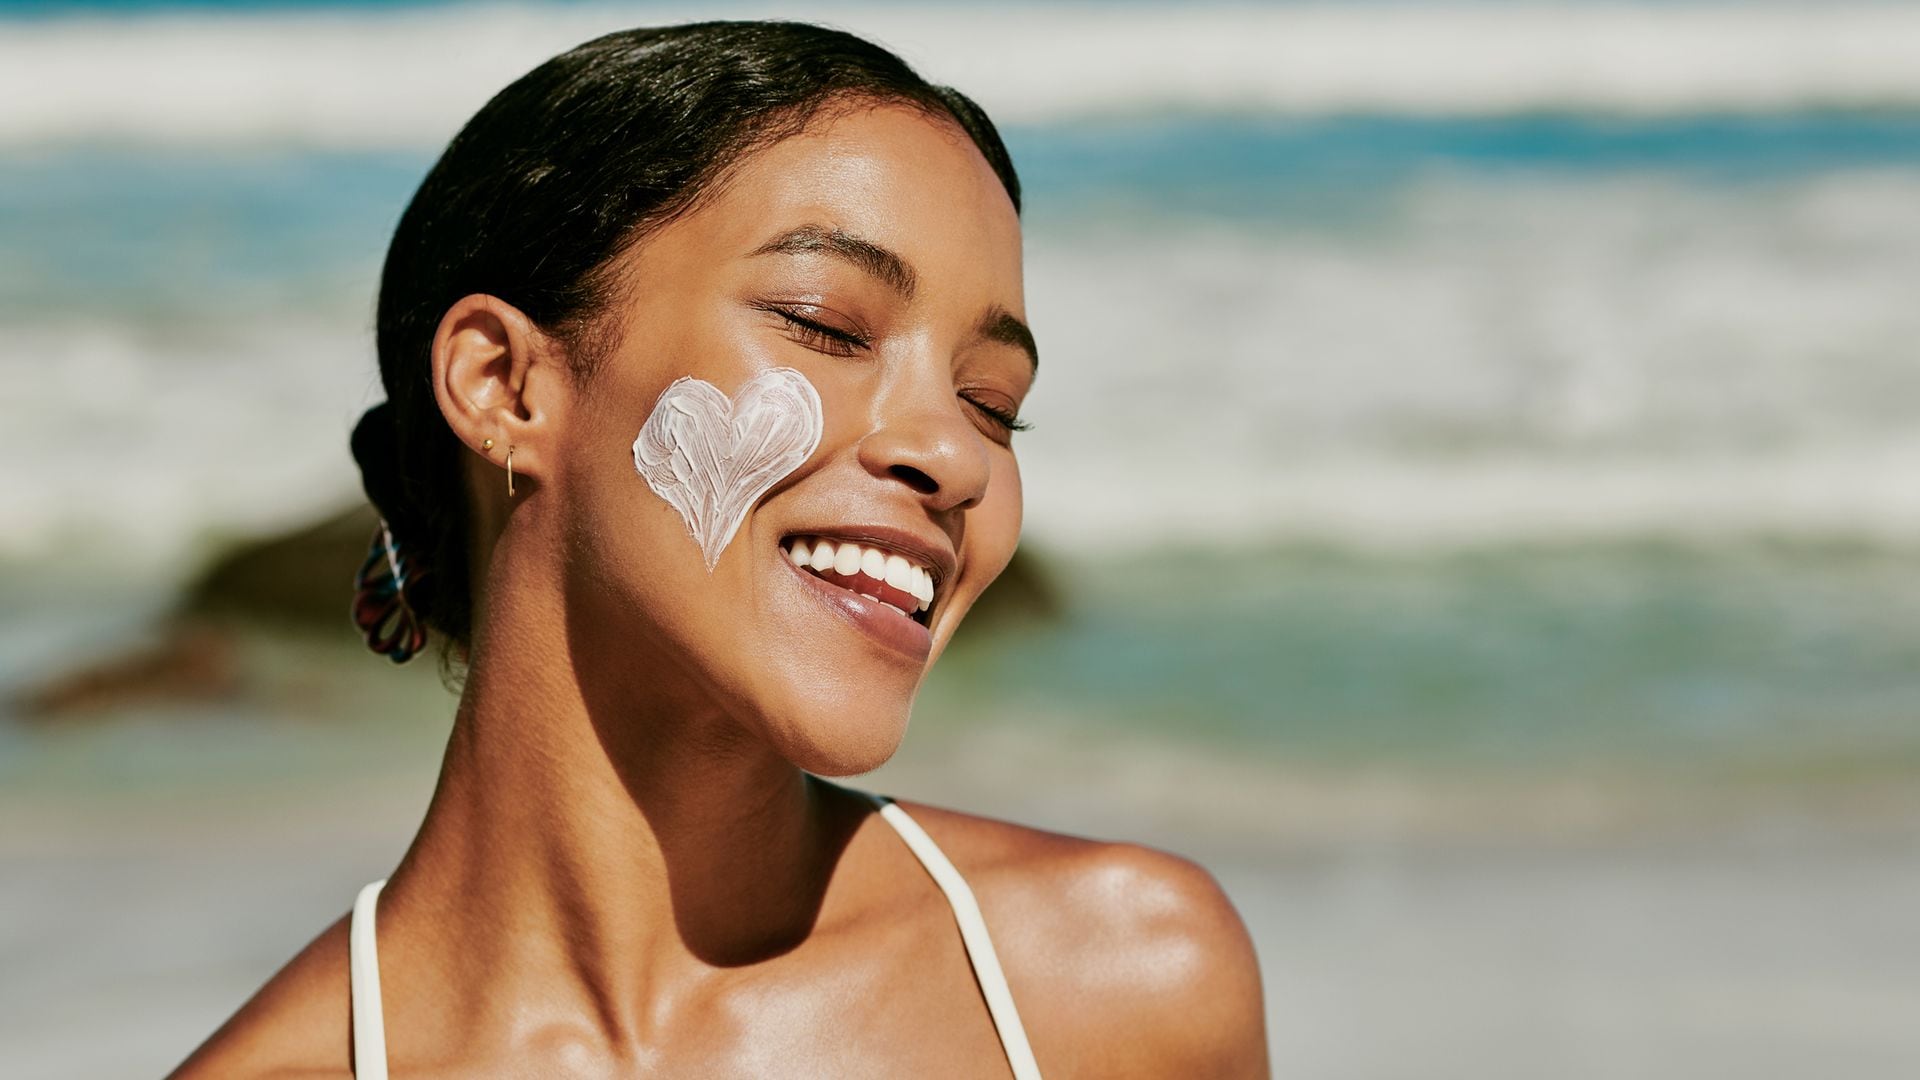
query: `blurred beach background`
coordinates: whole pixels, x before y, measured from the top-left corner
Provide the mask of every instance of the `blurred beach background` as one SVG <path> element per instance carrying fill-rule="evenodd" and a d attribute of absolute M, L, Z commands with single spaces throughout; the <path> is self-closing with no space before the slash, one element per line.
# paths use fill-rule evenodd
<path fill-rule="evenodd" d="M 440 147 L 489 94 L 550 54 L 615 27 L 724 15 L 799 16 L 867 33 L 980 100 L 999 121 L 1027 186 L 1028 308 L 1046 358 L 1017 441 L 1028 489 L 1022 577 L 960 637 L 929 680 L 900 756 L 858 785 L 1050 828 L 1164 846 L 1206 864 L 1239 904 L 1261 951 L 1277 1077 L 1871 1077 L 1920 1076 L 1920 6 L 1895 4 L 1561 3 L 740 5 L 0 2 L 0 1073 L 26 1078 L 161 1075 L 401 853 L 426 803 L 453 703 L 429 662 L 396 669 L 360 649 L 346 615 L 360 495 L 345 436 L 378 391 L 370 331 L 376 274 L 394 221 Z"/>

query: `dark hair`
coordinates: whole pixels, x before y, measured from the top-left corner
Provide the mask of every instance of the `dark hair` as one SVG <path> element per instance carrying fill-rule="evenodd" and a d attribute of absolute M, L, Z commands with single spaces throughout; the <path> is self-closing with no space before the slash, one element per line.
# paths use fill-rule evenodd
<path fill-rule="evenodd" d="M 377 316 L 378 355 L 387 401 L 366 412 L 353 432 L 352 447 L 367 491 L 409 568 L 399 609 L 454 642 L 466 642 L 472 619 L 460 446 L 437 407 L 430 380 L 430 343 L 446 310 L 462 296 L 486 292 L 514 305 L 566 347 L 574 376 L 587 380 L 611 344 L 594 331 L 611 294 L 610 263 L 639 239 L 690 210 L 727 170 L 755 150 L 799 132 L 830 104 L 901 103 L 957 124 L 982 152 L 1019 210 L 1019 180 L 999 135 L 982 109 L 959 91 L 929 83 L 888 50 L 841 30 L 788 21 L 713 21 L 610 33 L 548 60 L 497 94 L 457 134 L 421 185 L 398 223 L 383 269 Z"/>

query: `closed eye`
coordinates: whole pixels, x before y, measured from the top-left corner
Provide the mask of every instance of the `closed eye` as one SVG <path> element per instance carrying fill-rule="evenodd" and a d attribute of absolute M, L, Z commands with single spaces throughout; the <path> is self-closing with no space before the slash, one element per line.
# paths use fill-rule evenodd
<path fill-rule="evenodd" d="M 1032 426 L 1030 422 L 1022 421 L 1014 412 L 994 407 L 962 394 L 962 399 L 966 401 L 995 422 L 1010 432 L 1031 430 Z"/>
<path fill-rule="evenodd" d="M 778 316 L 787 323 L 796 340 L 806 346 L 831 355 L 848 356 L 870 347 L 871 343 L 865 336 L 825 325 L 801 316 L 786 308 L 772 304 L 755 304 L 758 308 Z"/>

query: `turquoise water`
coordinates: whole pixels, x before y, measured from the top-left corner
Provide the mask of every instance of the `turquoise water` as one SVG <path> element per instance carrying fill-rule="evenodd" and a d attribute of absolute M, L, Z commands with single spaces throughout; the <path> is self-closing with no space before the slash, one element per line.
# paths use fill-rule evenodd
<path fill-rule="evenodd" d="M 1781 115 L 1629 118 L 1535 115 L 1489 118 L 1354 117 L 1300 120 L 1224 115 L 1142 117 L 1011 128 L 1005 133 L 1028 195 L 1028 226 L 1037 231 L 1200 219 L 1338 230 L 1365 229 L 1358 217 L 1393 213 L 1407 188 L 1437 175 L 1462 175 L 1479 182 L 1649 175 L 1711 186 L 1775 188 L 1861 170 L 1920 170 L 1920 112 L 1813 112 Z M 171 314 L 230 315 L 247 306 L 366 289 L 392 225 L 433 159 L 424 151 L 351 152 L 279 146 L 178 149 L 85 145 L 9 152 L 0 158 L 0 216 L 10 240 L 0 259 L 0 316 L 21 317 L 50 310 L 164 320 Z"/>
<path fill-rule="evenodd" d="M 1006 135 L 1030 197 L 1029 217 L 1044 225 L 1064 219 L 1108 220 L 1129 216 L 1269 221 L 1352 230 L 1412 183 L 1441 174 L 1495 179 L 1640 175 L 1683 179 L 1692 183 L 1740 188 L 1786 184 L 1842 170 L 1920 168 L 1920 113 L 1822 110 L 1767 115 L 1601 116 L 1541 113 L 1486 117 L 1346 116 L 1301 119 L 1251 115 L 1185 115 L 1114 118 L 1043 128 L 1015 128 Z"/>
<path fill-rule="evenodd" d="M 1920 553 L 1785 547 L 1644 547 L 1519 549 L 1439 557 L 1379 556 L 1333 550 L 1280 549 L 1262 553 L 1164 552 L 1150 559 L 1048 560 L 1064 606 L 1054 621 L 984 620 L 966 627 L 930 677 L 915 714 L 915 739 L 1039 725 L 1056 732 L 1182 745 L 1280 765 L 1397 764 L 1501 769 L 1624 769 L 1638 773 L 1810 781 L 1920 769 Z M 114 709 L 106 717 L 28 729 L 0 723 L 0 785 L 162 788 L 216 775 L 240 782 L 309 782 L 390 760 L 429 769 L 453 704 L 427 664 L 397 670 L 359 651 L 346 625 L 322 638 L 255 631 L 242 686 L 222 700 L 147 703 Z"/>
<path fill-rule="evenodd" d="M 1600 764 L 1686 771 L 1717 768 L 1802 773 L 1920 766 L 1920 580 L 1913 552 L 1809 550 L 1759 545 L 1742 548 L 1625 547 L 1499 551 L 1440 558 L 1377 558 L 1336 551 L 1278 551 L 1262 554 L 1168 553 L 1152 561 L 1089 565 L 1067 576 L 1069 607 L 1059 626 L 968 631 L 927 691 L 933 715 L 971 716 L 970 707 L 1068 722 L 1093 735 L 1106 728 L 1213 744 L 1294 762 L 1431 761 L 1480 766 Z"/>

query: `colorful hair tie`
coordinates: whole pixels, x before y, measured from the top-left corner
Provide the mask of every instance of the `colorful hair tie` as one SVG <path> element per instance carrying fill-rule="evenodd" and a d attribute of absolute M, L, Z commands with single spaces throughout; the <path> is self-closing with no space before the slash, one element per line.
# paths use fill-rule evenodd
<path fill-rule="evenodd" d="M 426 644 L 427 628 L 407 600 L 406 589 L 428 576 L 424 570 L 410 579 L 408 560 L 396 544 L 386 521 L 382 518 L 372 537 L 368 554 L 356 577 L 356 591 L 352 614 L 370 649 L 397 664 L 406 662 Z"/>

